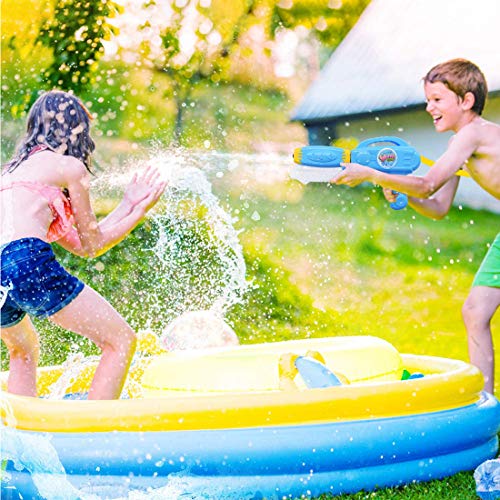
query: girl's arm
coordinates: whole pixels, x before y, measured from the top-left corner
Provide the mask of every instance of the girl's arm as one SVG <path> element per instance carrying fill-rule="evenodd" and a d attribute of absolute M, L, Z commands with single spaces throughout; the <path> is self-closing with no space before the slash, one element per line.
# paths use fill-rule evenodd
<path fill-rule="evenodd" d="M 139 175 L 135 174 L 125 191 L 124 197 L 120 204 L 106 217 L 98 223 L 90 203 L 89 190 L 89 174 L 81 163 L 81 168 L 66 169 L 70 172 L 67 180 L 75 222 L 75 228 L 57 242 L 66 249 L 78 255 L 94 257 L 102 254 L 121 241 L 134 229 L 158 200 L 165 189 L 166 183 L 159 181 L 159 175 L 156 169 L 149 167 Z"/>

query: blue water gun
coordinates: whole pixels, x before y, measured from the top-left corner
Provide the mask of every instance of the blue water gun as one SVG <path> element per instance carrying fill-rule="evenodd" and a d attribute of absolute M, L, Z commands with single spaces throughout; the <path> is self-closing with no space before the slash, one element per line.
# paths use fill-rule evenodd
<path fill-rule="evenodd" d="M 385 173 L 407 175 L 415 171 L 421 164 L 421 155 L 403 139 L 392 136 L 382 136 L 362 141 L 355 149 L 350 150 L 333 146 L 307 146 L 295 149 L 293 155 L 295 164 L 290 173 L 291 177 L 304 183 L 313 182 L 327 182 L 335 176 L 334 168 L 341 168 L 340 163 L 357 163 Z M 398 210 L 407 207 L 408 201 L 406 194 L 398 193 L 397 199 L 390 204 L 391 208 Z"/>

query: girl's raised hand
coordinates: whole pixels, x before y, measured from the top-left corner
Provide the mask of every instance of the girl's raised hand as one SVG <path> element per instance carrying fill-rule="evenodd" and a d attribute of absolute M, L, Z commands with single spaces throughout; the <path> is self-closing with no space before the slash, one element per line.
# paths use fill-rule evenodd
<path fill-rule="evenodd" d="M 128 185 L 124 194 L 124 199 L 128 201 L 132 206 L 133 209 L 140 206 L 146 213 L 157 202 L 164 191 L 166 187 L 167 183 L 161 180 L 159 172 L 157 168 L 150 165 L 140 173 L 135 173 Z"/>

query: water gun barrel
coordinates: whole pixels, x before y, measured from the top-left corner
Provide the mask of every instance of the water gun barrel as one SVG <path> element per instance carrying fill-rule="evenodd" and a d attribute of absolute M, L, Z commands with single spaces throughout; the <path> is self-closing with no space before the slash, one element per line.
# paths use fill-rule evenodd
<path fill-rule="evenodd" d="M 421 160 L 420 154 L 404 140 L 394 136 L 382 136 L 362 141 L 355 149 L 350 150 L 333 146 L 305 146 L 294 150 L 293 157 L 295 164 L 325 168 L 339 168 L 341 162 L 353 162 L 387 173 L 406 175 L 413 172 L 420 166 Z"/>
<path fill-rule="evenodd" d="M 350 152 L 346 149 L 333 146 L 304 146 L 306 147 L 295 148 L 293 156 L 295 163 L 306 166 L 311 166 L 323 168 L 339 168 L 341 162 L 348 162 L 350 157 Z"/>
<path fill-rule="evenodd" d="M 341 162 L 349 162 L 350 158 L 350 151 L 346 149 L 332 146 L 306 146 L 295 149 L 293 154 L 294 164 L 291 169 L 290 173 L 290 177 L 300 181 L 304 184 L 311 182 L 328 182 L 335 177 Z"/>

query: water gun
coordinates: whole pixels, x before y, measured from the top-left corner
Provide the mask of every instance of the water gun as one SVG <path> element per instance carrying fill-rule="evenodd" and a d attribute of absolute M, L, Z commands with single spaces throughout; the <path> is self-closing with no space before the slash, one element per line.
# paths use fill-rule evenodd
<path fill-rule="evenodd" d="M 341 168 L 340 163 L 347 162 L 357 163 L 379 171 L 392 174 L 407 175 L 413 172 L 420 166 L 422 159 L 418 152 L 405 141 L 400 138 L 392 136 L 381 136 L 363 141 L 353 150 L 330 146 L 307 146 L 294 149 L 293 158 L 295 163 L 290 172 L 290 177 L 296 179 L 305 184 L 309 182 L 329 182 L 337 173 L 332 169 Z M 398 210 L 407 207 L 408 201 L 406 194 L 398 193 L 397 199 L 390 204 L 391 208 Z"/>

